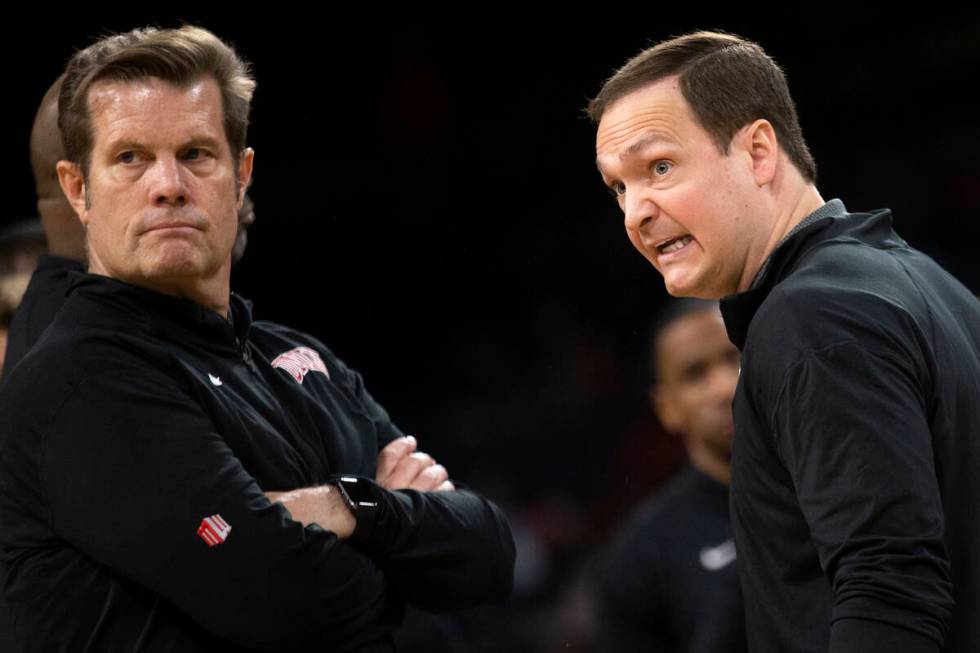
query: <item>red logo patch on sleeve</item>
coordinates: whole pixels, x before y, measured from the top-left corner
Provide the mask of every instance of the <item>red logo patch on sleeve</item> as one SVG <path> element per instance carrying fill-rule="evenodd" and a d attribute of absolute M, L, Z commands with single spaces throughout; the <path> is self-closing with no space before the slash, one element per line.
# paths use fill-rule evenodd
<path fill-rule="evenodd" d="M 197 530 L 197 534 L 211 547 L 215 546 L 224 542 L 227 538 L 232 528 L 218 513 L 209 517 L 204 518 Z"/>

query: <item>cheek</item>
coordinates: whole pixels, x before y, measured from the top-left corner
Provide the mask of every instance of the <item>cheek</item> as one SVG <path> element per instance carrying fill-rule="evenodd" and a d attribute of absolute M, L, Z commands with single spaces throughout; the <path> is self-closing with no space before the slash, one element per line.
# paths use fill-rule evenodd
<path fill-rule="evenodd" d="M 678 405 L 682 419 L 684 430 L 691 431 L 697 430 L 697 426 L 704 413 L 703 401 L 699 399 L 697 391 L 688 390 L 678 397 Z"/>
<path fill-rule="evenodd" d="M 87 215 L 87 224 L 85 224 L 86 233 L 88 240 L 98 242 L 124 241 L 125 226 L 112 219 L 116 216 L 104 214 L 105 213 L 94 214 L 90 211 Z"/>
<path fill-rule="evenodd" d="M 732 178 L 732 172 L 723 167 L 707 166 L 703 172 L 695 177 L 686 179 L 677 188 L 678 202 L 682 204 L 688 216 L 702 225 L 715 223 L 738 205 L 738 198 L 735 189 L 736 184 Z"/>
<path fill-rule="evenodd" d="M 643 250 L 638 234 L 634 231 L 627 228 L 626 233 L 629 240 L 634 247 L 642 252 Z"/>
<path fill-rule="evenodd" d="M 238 229 L 238 215 L 233 205 L 229 211 L 224 213 L 220 221 L 220 228 L 216 230 L 219 236 L 222 246 L 232 246 L 237 239 Z"/>

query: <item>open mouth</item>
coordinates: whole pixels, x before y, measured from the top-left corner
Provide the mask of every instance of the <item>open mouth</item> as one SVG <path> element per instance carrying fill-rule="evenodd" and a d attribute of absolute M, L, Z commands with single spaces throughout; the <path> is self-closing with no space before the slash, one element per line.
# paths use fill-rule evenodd
<path fill-rule="evenodd" d="M 691 242 L 693 236 L 688 235 L 672 239 L 660 244 L 655 248 L 662 254 L 669 254 L 678 251 L 682 249 Z"/>

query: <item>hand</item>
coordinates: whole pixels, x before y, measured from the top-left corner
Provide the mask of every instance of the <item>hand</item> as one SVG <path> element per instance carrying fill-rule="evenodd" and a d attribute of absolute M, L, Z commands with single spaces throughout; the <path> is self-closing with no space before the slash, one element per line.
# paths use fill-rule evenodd
<path fill-rule="evenodd" d="M 327 485 L 282 492 L 265 492 L 270 501 L 282 503 L 290 513 L 293 519 L 307 526 L 314 523 L 329 531 L 334 532 L 341 541 L 351 536 L 356 525 L 356 519 L 334 485 Z"/>
<path fill-rule="evenodd" d="M 448 471 L 427 454 L 416 451 L 417 441 L 412 435 L 391 441 L 379 454 L 376 478 L 376 483 L 389 490 L 410 489 L 421 491 L 450 491 L 456 489 L 449 479 Z"/>

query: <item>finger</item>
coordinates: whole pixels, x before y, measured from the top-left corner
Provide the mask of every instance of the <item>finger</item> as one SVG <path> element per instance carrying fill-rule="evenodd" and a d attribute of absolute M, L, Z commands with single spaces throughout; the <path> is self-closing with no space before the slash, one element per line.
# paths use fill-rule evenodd
<path fill-rule="evenodd" d="M 386 489 L 407 489 L 422 470 L 433 465 L 434 461 L 429 455 L 422 452 L 414 452 L 399 460 L 392 472 L 382 484 Z"/>
<path fill-rule="evenodd" d="M 419 491 L 433 491 L 437 488 L 444 482 L 448 480 L 448 471 L 442 465 L 434 464 L 422 470 L 421 470 L 409 487 Z"/>
<path fill-rule="evenodd" d="M 377 471 L 375 477 L 376 481 L 380 484 L 384 484 L 400 460 L 414 451 L 417 446 L 417 441 L 413 436 L 409 435 L 401 438 L 397 438 L 384 447 L 379 454 Z"/>
<path fill-rule="evenodd" d="M 456 488 L 452 482 L 448 480 L 446 480 L 438 487 L 433 491 L 455 491 Z"/>

